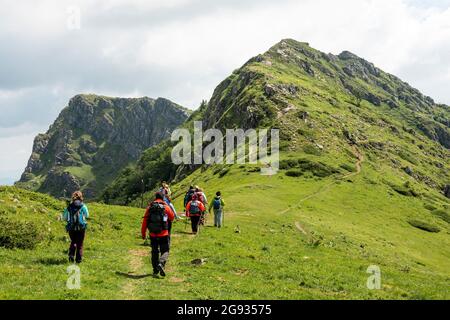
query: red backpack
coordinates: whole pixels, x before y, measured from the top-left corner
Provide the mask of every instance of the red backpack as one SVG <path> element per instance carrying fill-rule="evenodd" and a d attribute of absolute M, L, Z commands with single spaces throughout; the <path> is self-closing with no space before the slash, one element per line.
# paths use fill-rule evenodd
<path fill-rule="evenodd" d="M 204 205 L 205 203 L 205 199 L 203 193 L 199 192 L 196 192 L 195 194 L 197 198 L 197 200 L 203 203 Z"/>

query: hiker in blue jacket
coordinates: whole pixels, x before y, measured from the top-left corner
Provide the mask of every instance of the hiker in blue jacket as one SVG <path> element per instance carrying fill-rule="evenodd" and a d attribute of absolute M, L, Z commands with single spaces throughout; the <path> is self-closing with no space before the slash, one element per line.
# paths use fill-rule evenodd
<path fill-rule="evenodd" d="M 70 203 L 63 213 L 63 220 L 67 222 L 66 229 L 69 234 L 71 241 L 69 249 L 69 262 L 74 263 L 72 262 L 80 263 L 82 262 L 83 252 L 83 246 L 87 224 L 87 220 L 89 217 L 89 212 L 87 206 L 83 202 L 83 194 L 79 191 L 73 192 L 72 198 Z"/>
<path fill-rule="evenodd" d="M 209 213 L 213 208 L 214 212 L 214 226 L 220 228 L 222 227 L 223 221 L 223 209 L 225 205 L 225 203 L 221 196 L 221 192 L 219 190 L 216 194 L 216 196 L 212 202 L 209 208 Z"/>

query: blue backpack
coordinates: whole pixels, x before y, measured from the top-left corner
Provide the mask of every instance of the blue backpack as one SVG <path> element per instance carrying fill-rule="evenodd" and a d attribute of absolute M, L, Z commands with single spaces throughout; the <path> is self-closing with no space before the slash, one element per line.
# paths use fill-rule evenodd
<path fill-rule="evenodd" d="M 198 214 L 200 213 L 199 202 L 198 200 L 195 200 L 191 202 L 189 213 L 192 214 Z"/>
<path fill-rule="evenodd" d="M 66 228 L 69 231 L 78 231 L 86 229 L 86 225 L 83 220 L 81 216 L 81 210 L 83 209 L 84 205 L 78 207 L 71 205 L 69 205 L 67 209 L 68 211 L 68 222 Z"/>
<path fill-rule="evenodd" d="M 219 198 L 215 198 L 213 202 L 213 208 L 217 210 L 219 210 L 221 207 L 221 199 Z"/>

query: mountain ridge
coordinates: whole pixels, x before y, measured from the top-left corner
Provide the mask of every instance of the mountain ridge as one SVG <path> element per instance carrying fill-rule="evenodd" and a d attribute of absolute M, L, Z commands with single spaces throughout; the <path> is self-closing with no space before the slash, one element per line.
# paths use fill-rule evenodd
<path fill-rule="evenodd" d="M 16 185 L 33 190 L 49 193 L 55 196 L 65 196 L 78 189 L 84 190 L 88 198 L 94 198 L 110 180 L 115 176 L 116 172 L 139 157 L 142 151 L 169 136 L 171 131 L 183 122 L 189 115 L 190 111 L 164 98 L 153 99 L 148 97 L 132 98 L 109 97 L 91 94 L 79 94 L 70 99 L 67 107 L 63 109 L 58 117 L 45 134 L 39 134 L 35 139 L 32 152 L 26 168 L 19 181 Z"/>
<path fill-rule="evenodd" d="M 184 125 L 192 129 L 193 120 L 202 120 L 204 129 L 215 128 L 223 130 L 231 128 L 280 128 L 281 151 L 323 155 L 321 160 L 331 163 L 347 154 L 352 154 L 351 146 L 356 145 L 379 161 L 410 177 L 416 181 L 444 194 L 449 182 L 450 110 L 448 106 L 434 103 L 433 99 L 424 95 L 395 76 L 386 73 L 369 62 L 347 51 L 337 55 L 323 53 L 302 42 L 288 39 L 275 44 L 265 53 L 253 57 L 218 85 L 208 103 L 204 103 Z M 174 143 L 166 144 L 144 152 L 133 173 L 121 176 L 107 188 L 123 198 L 138 198 L 143 187 L 131 186 L 136 181 L 150 181 L 147 172 L 153 172 L 150 185 L 145 187 L 151 189 L 158 179 L 178 181 L 200 166 L 178 166 L 160 175 L 152 170 L 152 165 L 170 167 L 170 153 L 156 161 L 156 158 Z"/>

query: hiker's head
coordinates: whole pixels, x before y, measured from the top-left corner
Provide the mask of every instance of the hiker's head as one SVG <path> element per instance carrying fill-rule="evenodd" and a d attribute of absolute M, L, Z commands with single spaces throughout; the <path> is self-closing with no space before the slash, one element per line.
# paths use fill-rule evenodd
<path fill-rule="evenodd" d="M 155 195 L 155 201 L 156 199 L 163 200 L 164 198 L 163 194 L 160 192 L 156 192 Z"/>
<path fill-rule="evenodd" d="M 195 186 L 194 188 L 196 192 L 197 191 L 199 190 L 199 186 Z"/>
<path fill-rule="evenodd" d="M 169 187 L 166 181 L 163 181 L 161 184 L 162 187 L 164 188 L 168 188 Z"/>
<path fill-rule="evenodd" d="M 220 197 L 221 196 L 221 192 L 219 191 L 217 191 L 216 194 L 216 196 Z"/>
<path fill-rule="evenodd" d="M 194 189 L 194 186 L 191 185 L 189 189 L 191 190 Z"/>
<path fill-rule="evenodd" d="M 77 200 L 82 202 L 84 199 L 83 200 L 83 195 L 81 191 L 75 191 L 72 195 L 72 199 L 71 197 L 72 202 L 78 201 Z"/>

